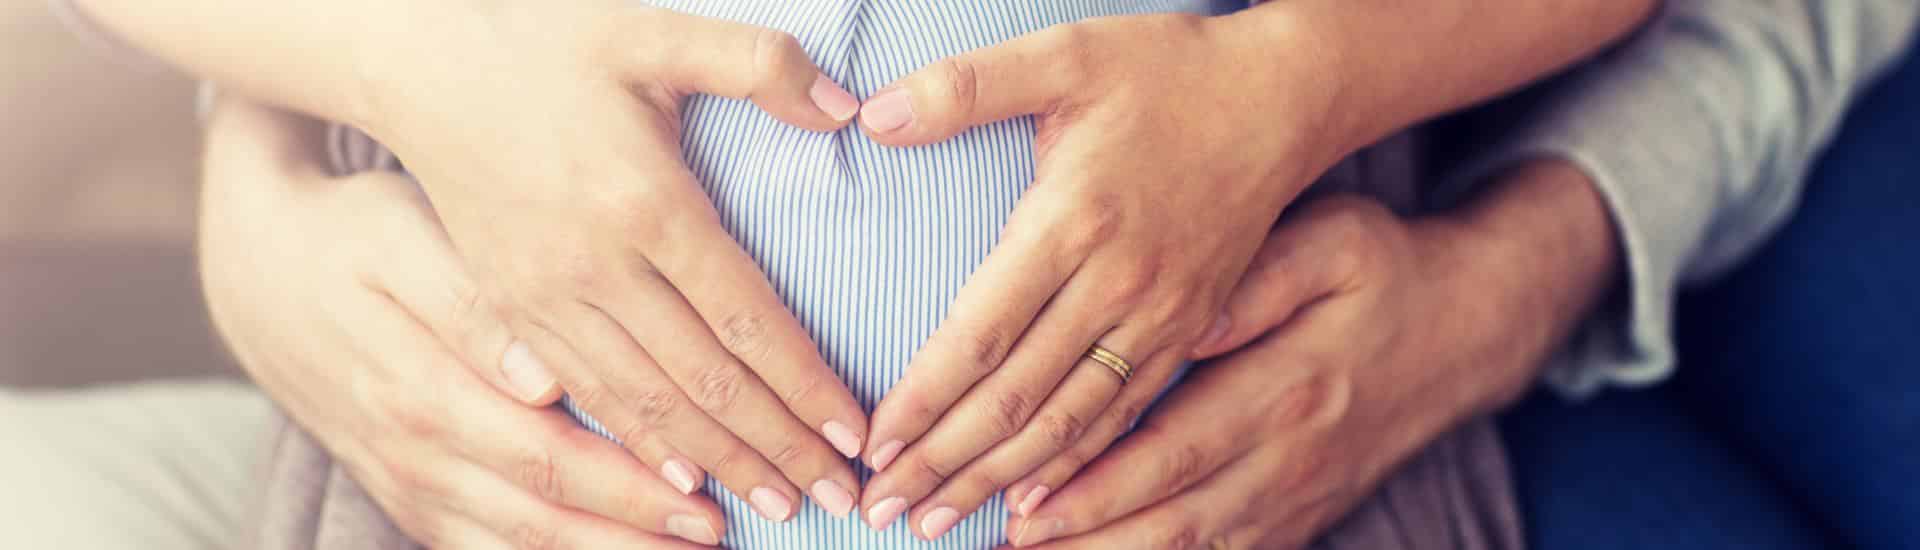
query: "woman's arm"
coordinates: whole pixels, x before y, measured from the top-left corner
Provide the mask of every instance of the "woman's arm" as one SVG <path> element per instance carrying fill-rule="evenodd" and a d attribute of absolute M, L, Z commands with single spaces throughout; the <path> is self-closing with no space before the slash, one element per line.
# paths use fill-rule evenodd
<path fill-rule="evenodd" d="M 1219 20 L 1217 32 L 1228 37 L 1235 58 L 1253 60 L 1305 56 L 1320 59 L 1321 69 L 1312 73 L 1329 81 L 1321 84 L 1333 92 L 1324 127 L 1346 146 L 1335 150 L 1340 156 L 1418 122 L 1506 93 L 1594 54 L 1641 24 L 1659 5 L 1661 0 L 1585 0 L 1550 2 L 1534 1 L 1457 0 L 1414 2 L 1391 0 L 1293 0 L 1270 2 Z M 1296 72 L 1250 70 L 1237 74 L 1251 79 L 1250 89 L 1279 90 L 1298 85 Z"/>
<path fill-rule="evenodd" d="M 457 0 L 423 0 L 416 2 L 382 2 L 374 0 L 343 0 L 305 3 L 190 0 L 147 2 L 132 0 L 54 0 L 70 2 L 78 12 L 107 33 L 155 57 L 251 97 L 330 120 L 358 123 L 365 119 L 367 63 L 421 50 L 435 32 L 447 32 L 473 21 L 471 3 Z"/>
<path fill-rule="evenodd" d="M 861 123 L 871 139 L 896 147 L 935 143 L 979 124 L 1033 114 L 1037 129 L 1035 179 L 1007 223 L 999 243 L 958 294 L 949 315 L 875 410 L 867 460 L 880 472 L 869 482 L 862 501 L 872 524 L 884 527 L 904 509 L 922 536 L 935 537 L 1013 480 L 1060 456 L 1084 462 L 1091 453 L 1067 453 L 1079 439 L 1110 443 L 1171 379 L 1196 346 L 1224 329 L 1219 308 L 1283 208 L 1336 161 L 1392 131 L 1540 77 L 1622 36 L 1648 13 L 1653 0 L 1559 2 L 1553 8 L 1475 0 L 1424 2 L 1289 0 L 1220 18 L 1166 15 L 1099 18 L 1056 27 L 934 63 L 875 94 L 862 106 Z M 1107 376 L 1084 356 L 1097 347 L 1130 362 L 1132 376 Z"/>
<path fill-rule="evenodd" d="M 763 516 L 780 522 L 795 516 L 808 493 L 819 503 L 847 503 L 859 481 L 845 459 L 860 448 L 866 416 L 750 257 L 728 233 L 679 149 L 683 99 L 695 93 L 750 99 L 777 120 L 822 132 L 847 125 L 859 102 L 820 72 L 794 37 L 775 30 L 609 0 L 550 2 L 447 0 L 235 4 L 206 0 L 153 3 L 89 0 L 84 11 L 124 40 L 239 92 L 358 126 L 390 148 L 419 182 L 475 285 L 441 314 L 503 329 L 440 335 L 474 364 L 485 365 L 530 405 L 551 403 L 563 388 L 646 464 L 685 493 L 696 491 L 705 473 L 752 501 Z"/>

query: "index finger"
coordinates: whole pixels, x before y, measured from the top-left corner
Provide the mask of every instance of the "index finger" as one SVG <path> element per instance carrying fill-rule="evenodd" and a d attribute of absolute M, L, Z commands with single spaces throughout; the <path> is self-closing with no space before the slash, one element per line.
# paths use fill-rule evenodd
<path fill-rule="evenodd" d="M 885 470 L 907 445 L 923 436 L 963 394 L 1001 365 L 1042 308 L 1074 271 L 1081 258 L 1056 253 L 1048 231 L 1019 229 L 1029 221 L 1016 210 L 1001 241 L 961 289 L 948 316 L 919 352 L 915 354 L 905 374 L 884 396 L 873 414 L 873 437 L 867 451 L 867 463 L 876 471 Z"/>
<path fill-rule="evenodd" d="M 663 239 L 670 244 L 662 250 L 649 251 L 663 277 L 677 289 L 712 331 L 724 349 L 757 375 L 799 419 L 826 439 L 836 451 L 848 458 L 858 457 L 868 425 L 864 411 L 835 371 L 823 359 L 815 343 L 774 290 L 757 264 L 720 225 L 716 215 L 710 222 L 689 223 L 680 238 Z"/>

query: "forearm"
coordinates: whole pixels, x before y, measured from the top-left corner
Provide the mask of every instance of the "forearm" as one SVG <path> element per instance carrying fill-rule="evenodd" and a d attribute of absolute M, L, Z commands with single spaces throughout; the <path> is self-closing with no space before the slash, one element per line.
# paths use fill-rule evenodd
<path fill-rule="evenodd" d="M 1324 126 L 1340 154 L 1366 145 L 1417 122 L 1479 102 L 1520 87 L 1586 57 L 1625 36 L 1652 13 L 1659 0 L 1574 0 L 1551 2 L 1510 2 L 1486 0 L 1452 0 L 1421 2 L 1386 0 L 1292 0 L 1270 2 L 1221 20 L 1237 59 L 1251 60 L 1308 57 L 1317 60 L 1334 93 Z M 1261 89 L 1283 89 L 1298 82 L 1271 82 Z"/>
<path fill-rule="evenodd" d="M 251 97 L 332 120 L 355 121 L 362 117 L 369 59 L 415 49 L 397 41 L 409 35 L 420 35 L 464 18 L 458 15 L 472 9 L 466 0 L 418 0 L 398 3 L 375 0 L 331 0 L 323 2 L 232 2 L 220 0 L 180 0 L 161 2 L 138 0 L 72 0 L 78 9 L 104 30 L 162 60 Z"/>
<path fill-rule="evenodd" d="M 1557 349 L 1619 280 L 1621 252 L 1608 208 L 1591 180 L 1571 163 L 1556 159 L 1535 159 L 1495 176 L 1483 194 L 1462 208 L 1415 221 L 1414 233 L 1421 236 L 1425 269 L 1448 315 L 1458 315 L 1457 321 L 1435 322 L 1441 341 L 1457 347 L 1455 360 L 1442 362 L 1459 370 L 1443 374 L 1458 382 L 1460 409 L 1486 414 L 1512 401 L 1531 387 L 1547 358 Z"/>

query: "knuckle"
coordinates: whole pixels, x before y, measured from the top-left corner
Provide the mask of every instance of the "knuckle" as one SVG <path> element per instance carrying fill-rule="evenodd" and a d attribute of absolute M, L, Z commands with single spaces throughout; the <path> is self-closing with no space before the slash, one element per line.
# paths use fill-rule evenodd
<path fill-rule="evenodd" d="M 1170 492 L 1187 485 L 1189 481 L 1195 479 L 1200 475 L 1204 461 L 1204 452 L 1198 447 L 1191 444 L 1179 444 L 1172 448 L 1161 464 L 1163 479 L 1167 486 L 1163 487 L 1164 491 Z"/>
<path fill-rule="evenodd" d="M 384 469 L 393 486 L 403 492 L 427 495 L 435 495 L 440 494 L 441 485 L 438 479 L 431 470 L 420 465 L 417 461 L 405 460 L 389 460 Z"/>
<path fill-rule="evenodd" d="M 1048 72 L 1069 81 L 1078 82 L 1090 77 L 1099 65 L 1095 59 L 1097 36 L 1096 23 L 1082 22 L 1054 26 L 1042 32 L 1038 39 L 1044 40 L 1043 49 L 1051 53 Z"/>
<path fill-rule="evenodd" d="M 1068 218 L 1066 231 L 1064 232 L 1066 249 L 1075 256 L 1083 256 L 1103 244 L 1112 240 L 1118 232 L 1124 215 L 1119 199 L 1109 194 L 1101 193 L 1088 196 L 1081 201 L 1074 214 Z"/>
<path fill-rule="evenodd" d="M 563 548 L 557 530 L 553 525 L 542 522 L 523 522 L 515 524 L 508 529 L 507 538 L 517 550 L 559 550 Z"/>
<path fill-rule="evenodd" d="M 806 376 L 794 386 L 784 391 L 781 396 L 784 402 L 792 406 L 797 406 L 802 403 L 809 403 L 813 401 L 814 396 L 819 395 L 827 382 L 823 376 Z"/>
<path fill-rule="evenodd" d="M 1071 445 L 1084 434 L 1087 425 L 1085 421 L 1080 415 L 1068 411 L 1056 414 L 1048 414 L 1040 417 L 1037 422 L 1041 434 L 1047 442 L 1057 448 L 1063 448 Z"/>
<path fill-rule="evenodd" d="M 806 447 L 795 440 L 787 439 L 770 446 L 771 451 L 765 454 L 766 458 L 771 462 L 777 465 L 786 464 L 794 464 L 805 455 Z"/>
<path fill-rule="evenodd" d="M 777 82 L 788 65 L 786 60 L 793 59 L 796 52 L 802 52 L 803 48 L 797 38 L 790 34 L 770 28 L 761 27 L 754 30 L 753 45 L 753 72 L 751 87 L 755 93 L 771 83 Z"/>
<path fill-rule="evenodd" d="M 969 330 L 965 330 L 952 337 L 951 344 L 958 348 L 960 356 L 969 362 L 981 374 L 994 370 L 1003 362 L 1010 350 L 1012 339 L 1006 332 L 996 327 L 988 326 Z"/>
<path fill-rule="evenodd" d="M 736 403 L 744 383 L 742 372 L 731 363 L 724 363 L 703 370 L 696 375 L 695 384 L 695 398 L 700 407 L 704 410 L 716 413 L 721 413 L 730 409 Z"/>
<path fill-rule="evenodd" d="M 416 403 L 407 402 L 406 404 L 398 404 L 389 408 L 389 413 L 395 425 L 400 427 L 403 432 L 416 439 L 436 440 L 445 434 L 447 427 L 444 410 Z"/>
<path fill-rule="evenodd" d="M 656 388 L 642 391 L 636 394 L 631 405 L 635 415 L 641 425 L 655 428 L 665 425 L 675 409 L 679 404 L 679 397 L 678 392 L 670 388 Z"/>
<path fill-rule="evenodd" d="M 741 444 L 735 443 L 728 445 L 713 457 L 709 465 L 711 471 L 717 473 L 730 471 L 739 466 L 751 463 L 750 457 L 753 451 Z"/>
<path fill-rule="evenodd" d="M 1155 285 L 1157 275 L 1150 271 L 1151 267 L 1140 266 L 1128 269 L 1122 274 L 1107 281 L 1104 293 L 1106 300 L 1118 307 L 1129 309 L 1142 304 Z M 1157 312 L 1149 311 L 1149 315 L 1157 316 Z"/>
<path fill-rule="evenodd" d="M 728 352 L 746 362 L 752 363 L 764 357 L 768 351 L 767 339 L 768 325 L 765 315 L 760 311 L 744 310 L 728 314 L 720 324 L 719 336 L 723 346 Z"/>
<path fill-rule="evenodd" d="M 565 286 L 555 285 L 561 288 L 584 289 L 598 288 L 607 276 L 605 268 L 598 255 L 583 250 L 563 254 L 550 268 L 555 271 L 554 277 L 563 282 Z M 547 294 L 559 294 L 550 290 Z"/>
<path fill-rule="evenodd" d="M 1006 392 L 992 397 L 987 406 L 991 408 L 986 412 L 991 424 L 995 438 L 999 439 L 1018 432 L 1025 424 L 1034 402 L 1029 396 L 1016 392 Z"/>
<path fill-rule="evenodd" d="M 538 496 L 553 502 L 564 502 L 566 496 L 558 477 L 552 453 L 544 448 L 535 450 L 524 456 L 513 466 L 513 477 L 522 486 L 532 491 Z"/>
<path fill-rule="evenodd" d="M 954 57 L 950 57 L 942 60 L 934 66 L 935 73 L 943 88 L 939 91 L 945 93 L 958 114 L 971 113 L 976 107 L 979 94 L 979 79 L 978 68 L 972 61 Z"/>
<path fill-rule="evenodd" d="M 1199 548 L 1198 544 L 1200 539 L 1197 529 L 1190 521 L 1179 521 L 1165 526 L 1155 532 L 1152 536 L 1157 542 L 1150 547 L 1157 548 L 1181 549 L 1183 550 Z"/>
<path fill-rule="evenodd" d="M 926 478 L 936 481 L 944 481 L 953 475 L 957 468 L 938 463 L 934 460 L 923 457 L 918 457 L 912 461 L 913 467 L 912 471 L 918 472 Z"/>

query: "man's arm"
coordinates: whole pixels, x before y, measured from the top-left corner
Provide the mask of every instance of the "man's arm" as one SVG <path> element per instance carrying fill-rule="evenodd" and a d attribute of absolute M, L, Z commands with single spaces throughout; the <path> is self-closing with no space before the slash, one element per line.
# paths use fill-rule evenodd
<path fill-rule="evenodd" d="M 1497 116 L 1523 121 L 1504 141 L 1469 163 L 1440 194 L 1450 195 L 1520 161 L 1540 157 L 1564 159 L 1584 171 L 1604 197 L 1623 247 L 1627 287 L 1606 304 L 1549 364 L 1545 379 L 1569 395 L 1586 395 L 1607 385 L 1639 385 L 1661 381 L 1674 367 L 1671 333 L 1673 300 L 1679 287 L 1722 273 L 1759 244 L 1792 213 L 1804 175 L 1839 125 L 1851 98 L 1904 50 L 1920 5 L 1910 0 L 1675 0 L 1646 30 L 1620 49 L 1549 86 L 1530 112 L 1494 111 Z"/>

